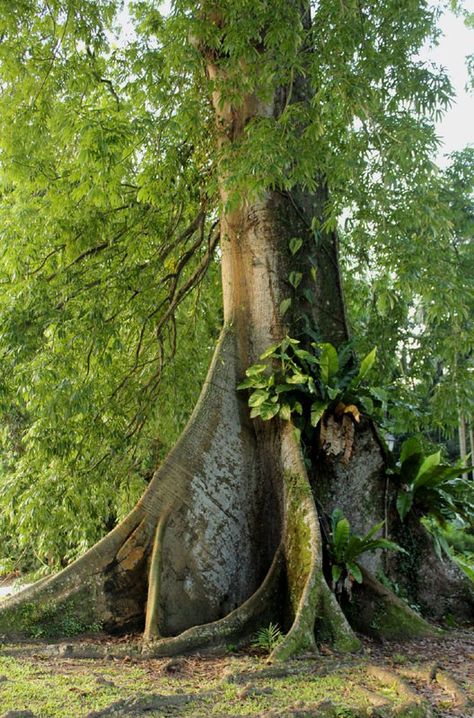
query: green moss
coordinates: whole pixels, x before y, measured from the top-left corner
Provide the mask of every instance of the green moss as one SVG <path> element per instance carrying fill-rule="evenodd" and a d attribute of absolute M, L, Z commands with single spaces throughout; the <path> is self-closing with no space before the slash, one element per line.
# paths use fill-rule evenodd
<path fill-rule="evenodd" d="M 2 610 L 0 614 L 0 634 L 30 638 L 50 638 L 71 637 L 82 633 L 101 630 L 102 626 L 95 618 L 93 608 L 91 604 L 91 594 L 87 590 L 73 596 L 73 597 L 56 602 L 30 602 Z"/>
<path fill-rule="evenodd" d="M 405 607 L 389 601 L 383 601 L 381 598 L 376 604 L 373 618 L 371 622 L 371 627 L 378 636 L 390 640 L 404 639 L 425 636 L 432 636 L 440 633 L 439 629 L 432 627 L 419 616 Z"/>
<path fill-rule="evenodd" d="M 290 601 L 293 612 L 296 614 L 297 609 L 315 560 L 312 549 L 312 537 L 307 515 L 305 498 L 312 498 L 310 485 L 306 477 L 294 473 L 286 472 L 285 477 L 288 498 L 287 521 L 286 551 L 288 580 L 290 595 Z"/>
<path fill-rule="evenodd" d="M 360 641 L 347 624 L 344 614 L 325 583 L 323 584 L 324 578 L 321 576 L 321 614 L 319 618 L 319 623 L 322 628 L 323 634 L 329 635 L 330 641 L 336 650 L 343 653 L 360 650 L 361 646 Z M 322 640 L 320 634 L 317 636 Z"/>

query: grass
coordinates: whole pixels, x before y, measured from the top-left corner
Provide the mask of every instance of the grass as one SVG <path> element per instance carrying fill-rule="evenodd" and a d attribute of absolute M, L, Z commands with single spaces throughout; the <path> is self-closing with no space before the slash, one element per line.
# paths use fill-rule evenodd
<path fill-rule="evenodd" d="M 427 679 L 433 655 L 441 655 L 444 647 L 447 668 L 453 669 L 458 684 L 465 689 L 468 698 L 474 699 L 473 684 L 459 646 L 464 645 L 464 656 L 473 656 L 474 635 L 457 632 L 443 644 L 440 639 L 429 639 L 405 645 L 381 646 L 366 641 L 364 654 L 342 657 L 325 648 L 324 655 L 269 666 L 264 657 L 228 653 L 221 657 L 191 656 L 172 659 L 99 659 L 89 660 L 44 654 L 41 641 L 22 646 L 0 646 L 0 715 L 11 710 L 30 710 L 38 718 L 87 718 L 92 712 L 106 710 L 119 701 L 154 699 L 154 709 L 145 711 L 137 705 L 133 711 L 108 713 L 114 715 L 191 718 L 214 716 L 218 718 L 229 717 L 317 715 L 326 718 L 358 718 L 371 716 L 423 718 L 428 715 L 426 697 L 435 709 L 435 716 L 463 718 L 471 714 L 471 706 L 463 713 L 450 693 L 433 683 L 427 692 Z"/>
<path fill-rule="evenodd" d="M 115 666 L 99 665 L 94 661 L 61 661 L 21 660 L 9 658 L 0 658 L 0 676 L 4 678 L 0 683 L 0 706 L 2 711 L 15 710 L 30 710 L 43 718 L 69 718 L 82 716 L 93 710 L 103 709 L 124 696 L 153 692 L 154 686 L 152 682 L 141 669 Z"/>

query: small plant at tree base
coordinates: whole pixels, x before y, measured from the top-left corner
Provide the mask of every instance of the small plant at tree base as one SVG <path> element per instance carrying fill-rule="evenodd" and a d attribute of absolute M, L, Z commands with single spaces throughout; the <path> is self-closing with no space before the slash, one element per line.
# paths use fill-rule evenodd
<path fill-rule="evenodd" d="M 326 411 L 331 411 L 337 416 L 350 415 L 356 422 L 360 421 L 361 409 L 369 414 L 373 413 L 376 404 L 381 405 L 386 402 L 386 394 L 383 389 L 366 387 L 363 383 L 376 358 L 376 347 L 359 362 L 355 359 L 350 345 L 346 345 L 338 352 L 331 343 L 311 343 L 312 352 L 302 348 L 299 340 L 287 337 L 280 342 L 269 347 L 260 357 L 263 363 L 255 364 L 246 370 L 246 379 L 238 385 L 238 389 L 250 389 L 249 403 L 252 418 L 259 417 L 265 421 L 277 416 L 284 420 L 292 419 L 299 430 L 317 426 Z"/>
<path fill-rule="evenodd" d="M 269 654 L 283 639 L 283 634 L 277 624 L 270 623 L 268 626 L 260 629 L 251 643 L 252 647 L 264 650 Z"/>
<path fill-rule="evenodd" d="M 349 522 L 340 509 L 336 508 L 333 512 L 331 518 L 331 534 L 328 547 L 331 561 L 331 567 L 332 589 L 338 596 L 344 592 L 351 598 L 352 582 L 362 583 L 363 579 L 362 571 L 356 560 L 364 553 L 380 549 L 399 551 L 405 552 L 398 544 L 383 537 L 376 538 L 376 534 L 382 529 L 384 521 L 374 525 L 364 537 L 359 537 L 352 532 Z"/>
<path fill-rule="evenodd" d="M 472 468 L 463 466 L 460 461 L 452 465 L 441 462 L 441 450 L 426 456 L 419 441 L 415 438 L 410 438 L 402 444 L 399 464 L 392 472 L 399 486 L 396 503 L 398 512 L 402 522 L 412 509 L 425 516 L 430 515 L 443 527 L 448 520 L 458 519 L 472 524 L 474 517 L 473 490 L 472 485 L 460 476 Z"/>

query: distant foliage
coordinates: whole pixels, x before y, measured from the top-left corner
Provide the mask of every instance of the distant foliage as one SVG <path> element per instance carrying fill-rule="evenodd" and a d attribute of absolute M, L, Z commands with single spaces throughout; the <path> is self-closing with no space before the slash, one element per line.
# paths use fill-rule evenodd
<path fill-rule="evenodd" d="M 429 455 L 425 454 L 419 441 L 414 437 L 403 442 L 398 467 L 391 472 L 398 484 L 397 509 L 402 522 L 410 511 L 414 510 L 420 515 L 430 515 L 442 525 L 449 520 L 461 519 L 472 523 L 474 519 L 474 492 L 471 481 L 462 478 L 462 474 L 471 469 L 462 465 L 460 461 L 452 465 L 442 462 L 441 450 Z"/>

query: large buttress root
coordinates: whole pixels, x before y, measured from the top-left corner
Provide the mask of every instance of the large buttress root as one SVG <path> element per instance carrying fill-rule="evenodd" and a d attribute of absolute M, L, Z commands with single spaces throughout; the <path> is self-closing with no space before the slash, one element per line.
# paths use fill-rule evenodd
<path fill-rule="evenodd" d="M 265 624 L 274 617 L 274 608 L 277 604 L 283 566 L 282 550 L 279 546 L 265 579 L 255 593 L 241 605 L 223 618 L 216 621 L 191 627 L 177 636 L 152 641 L 145 645 L 143 653 L 147 657 L 170 656 L 212 646 L 221 646 L 231 640 L 238 640 L 245 636 L 249 636 L 252 631 Z"/>
<path fill-rule="evenodd" d="M 145 627 L 146 651 L 152 655 L 170 655 L 240 638 L 271 620 L 279 620 L 288 632 L 273 653 L 273 659 L 283 659 L 302 651 L 314 650 L 317 638 L 330 639 L 339 650 L 356 650 L 360 644 L 324 579 L 318 517 L 299 442 L 289 421 L 255 429 L 249 420 L 246 408 L 235 392 L 238 375 L 233 332 L 224 330 L 200 398 L 183 435 L 132 512 L 113 531 L 70 567 L 3 602 L 0 609 L 0 634 L 11 636 L 60 635 L 70 628 L 72 616 L 79 632 L 101 624 L 110 631 Z M 387 611 L 399 618 L 405 612 L 402 602 L 393 603 L 367 575 L 364 591 L 375 597 L 377 610 L 372 629 Z M 427 624 L 414 621 L 414 633 L 428 633 Z"/>
<path fill-rule="evenodd" d="M 99 624 L 112 631 L 143 627 L 148 587 L 148 571 L 156 530 L 162 516 L 173 508 L 161 537 L 159 579 L 150 583 L 160 588 L 148 596 L 155 608 L 149 607 L 148 633 L 152 634 L 175 635 L 193 626 L 218 620 L 246 601 L 261 583 L 277 550 L 279 539 L 275 530 L 262 531 L 261 515 L 274 516 L 271 493 L 261 477 L 255 432 L 249 422 L 246 409 L 234 390 L 238 379 L 234 334 L 226 328 L 220 338 L 202 393 L 191 418 L 178 443 L 155 475 L 146 492 L 133 510 L 114 530 L 79 559 L 61 572 L 34 585 L 2 603 L 0 610 L 0 634 L 14 636 L 60 633 L 64 616 L 74 616 L 78 627 L 83 630 Z"/>
<path fill-rule="evenodd" d="M 296 440 L 292 426 L 287 423 L 281 429 L 281 461 L 284 478 L 284 540 L 283 544 L 291 612 L 293 621 L 289 630 L 282 642 L 272 652 L 272 659 L 282 660 L 300 652 L 315 649 L 315 630 L 318 619 L 322 619 L 335 645 L 342 650 L 358 650 L 360 643 L 347 622 L 340 608 L 325 581 L 322 569 L 322 544 L 317 513 L 299 442 Z"/>
<path fill-rule="evenodd" d="M 416 515 L 408 515 L 402 525 L 397 514 L 392 520 L 392 531 L 396 540 L 408 551 L 404 554 L 390 556 L 387 567 L 388 575 L 399 584 L 415 603 L 421 606 L 425 614 L 436 621 L 450 616 L 461 622 L 471 622 L 474 618 L 474 584 L 449 556 L 440 557 L 435 551 L 433 539 Z"/>
<path fill-rule="evenodd" d="M 401 640 L 426 636 L 433 636 L 441 633 L 440 629 L 431 625 L 392 592 L 385 587 L 364 569 L 362 569 L 363 582 L 355 591 L 353 597 L 353 605 L 348 608 L 351 624 L 358 630 L 368 635 L 387 640 Z"/>

